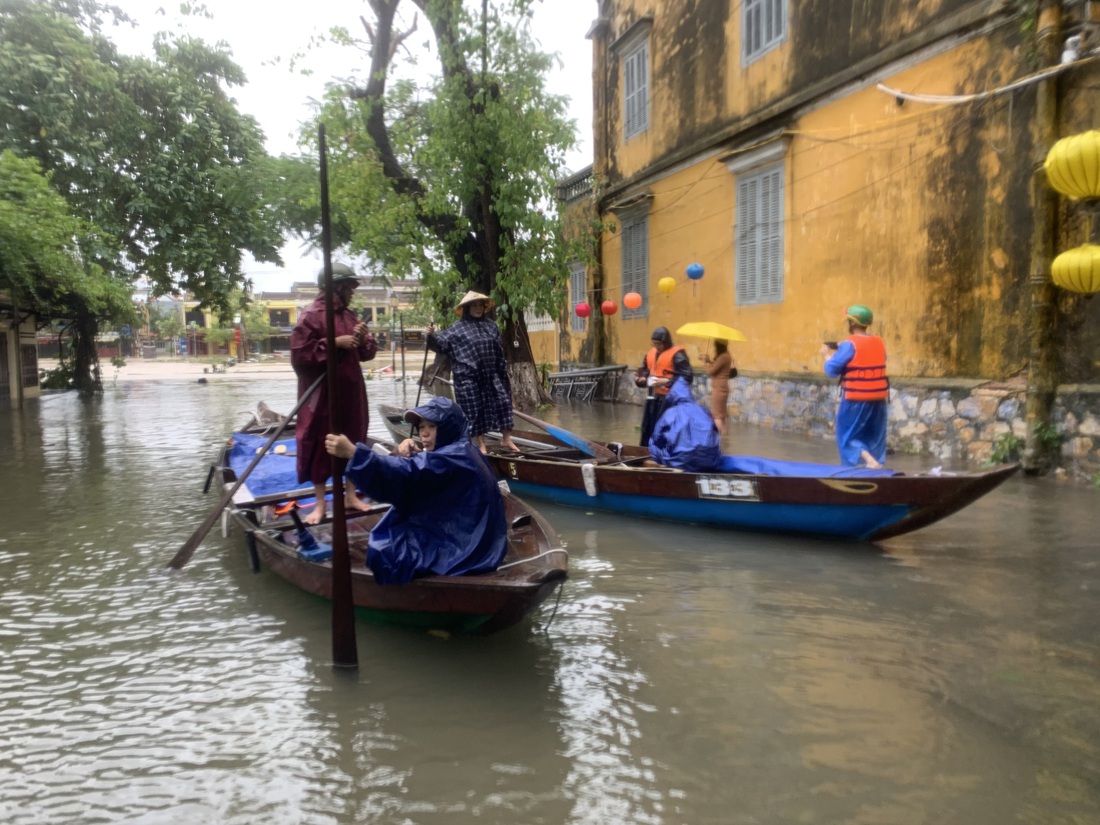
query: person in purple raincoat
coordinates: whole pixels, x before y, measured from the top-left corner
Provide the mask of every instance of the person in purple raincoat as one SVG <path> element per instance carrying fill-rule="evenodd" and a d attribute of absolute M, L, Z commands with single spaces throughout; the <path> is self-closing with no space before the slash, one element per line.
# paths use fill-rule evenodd
<path fill-rule="evenodd" d="M 373 360 L 378 346 L 366 323 L 359 321 L 350 307 L 351 298 L 359 283 L 354 270 L 345 264 L 333 264 L 335 342 L 338 352 L 335 378 L 339 383 L 337 426 L 328 420 L 328 387 L 323 383 L 300 409 L 296 425 L 298 482 L 313 482 L 317 504 L 304 518 L 306 524 L 319 524 L 325 514 L 325 486 L 331 474 L 331 460 L 324 447 L 324 436 L 335 428 L 357 439 L 364 439 L 370 422 L 365 383 L 360 362 Z M 327 346 L 324 277 L 323 269 L 317 277 L 322 292 L 300 316 L 291 336 L 291 363 L 297 375 L 299 398 L 327 369 Z M 352 482 L 346 479 L 345 504 L 350 509 L 364 510 L 369 506 L 359 498 Z"/>

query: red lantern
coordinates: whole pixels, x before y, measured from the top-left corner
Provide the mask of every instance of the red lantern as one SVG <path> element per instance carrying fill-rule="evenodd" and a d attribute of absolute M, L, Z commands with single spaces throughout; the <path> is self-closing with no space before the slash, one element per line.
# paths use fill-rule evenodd
<path fill-rule="evenodd" d="M 589 304 L 584 301 L 577 303 L 574 310 L 576 315 L 581 318 L 587 318 L 591 313 L 591 308 Z"/>
<path fill-rule="evenodd" d="M 642 303 L 642 297 L 639 293 L 633 292 L 628 292 L 623 299 L 624 306 L 630 309 L 636 309 L 640 307 Z"/>
<path fill-rule="evenodd" d="M 603 314 L 608 316 L 613 315 L 618 311 L 618 305 L 612 300 L 605 300 L 601 305 L 601 310 Z"/>

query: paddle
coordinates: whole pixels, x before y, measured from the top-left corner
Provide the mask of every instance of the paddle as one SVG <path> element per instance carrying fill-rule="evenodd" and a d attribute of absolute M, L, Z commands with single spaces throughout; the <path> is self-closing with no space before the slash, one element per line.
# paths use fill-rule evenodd
<path fill-rule="evenodd" d="M 189 560 L 215 523 L 219 520 L 222 512 L 232 501 L 233 497 L 274 443 L 282 434 L 300 409 L 326 378 L 322 373 L 301 397 L 289 414 L 278 426 L 233 485 L 223 496 L 219 503 L 211 512 L 205 520 L 169 562 L 167 567 L 180 570 Z"/>
<path fill-rule="evenodd" d="M 425 338 L 425 353 L 420 376 L 418 380 L 418 390 L 416 400 L 414 407 L 418 407 L 424 382 L 424 374 L 426 370 L 429 349 Z M 410 432 L 409 437 L 414 438 L 416 434 L 417 426 L 414 424 L 410 426 Z"/>
<path fill-rule="evenodd" d="M 540 420 L 517 410 L 513 410 L 514 415 L 544 430 L 558 440 L 596 458 L 607 461 L 614 461 L 619 458 L 608 448 L 601 444 L 589 440 L 561 428 Z"/>

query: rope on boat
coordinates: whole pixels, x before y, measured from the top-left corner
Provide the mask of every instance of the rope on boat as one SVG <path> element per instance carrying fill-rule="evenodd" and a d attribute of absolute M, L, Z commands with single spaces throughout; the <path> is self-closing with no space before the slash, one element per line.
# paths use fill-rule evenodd
<path fill-rule="evenodd" d="M 561 601 L 565 579 L 559 581 L 557 597 L 553 611 L 550 617 L 547 621 L 543 629 L 543 633 L 549 634 L 549 630 L 556 616 Z"/>
<path fill-rule="evenodd" d="M 498 570 L 507 569 L 522 564 L 538 560 L 546 556 L 558 553 L 563 553 L 568 559 L 568 552 L 563 548 L 554 548 L 530 557 L 524 558 L 519 560 L 498 566 Z"/>

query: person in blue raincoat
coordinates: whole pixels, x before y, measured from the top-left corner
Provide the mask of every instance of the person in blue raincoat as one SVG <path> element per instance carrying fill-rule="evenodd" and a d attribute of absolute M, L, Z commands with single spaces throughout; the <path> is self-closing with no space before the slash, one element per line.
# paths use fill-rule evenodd
<path fill-rule="evenodd" d="M 666 397 L 664 409 L 655 427 L 649 442 L 650 453 L 654 460 L 663 465 L 691 472 L 706 472 L 716 470 L 722 458 L 720 442 L 721 437 L 710 413 L 696 401 L 687 382 L 676 377 Z"/>
<path fill-rule="evenodd" d="M 507 551 L 507 532 L 504 505 L 494 474 L 469 437 L 469 424 L 460 407 L 449 399 L 436 396 L 424 404 L 405 413 L 405 419 L 419 428 L 420 446 L 409 438 L 398 447 L 399 456 L 381 456 L 362 444 L 353 444 L 345 435 L 329 434 L 324 443 L 329 454 L 350 460 L 345 473 L 369 497 L 392 504 L 392 508 L 371 531 L 365 563 L 380 584 L 402 584 L 423 575 L 461 575 L 495 571 Z"/>

